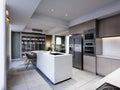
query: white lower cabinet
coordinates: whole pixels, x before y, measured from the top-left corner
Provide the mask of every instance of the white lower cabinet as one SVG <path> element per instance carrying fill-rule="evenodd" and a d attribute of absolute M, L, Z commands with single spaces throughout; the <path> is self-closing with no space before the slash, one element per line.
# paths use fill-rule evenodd
<path fill-rule="evenodd" d="M 120 60 L 118 60 L 114 59 L 113 61 L 112 59 L 112 66 L 111 64 L 112 71 L 116 70 L 116 69 L 120 68 Z"/>
<path fill-rule="evenodd" d="M 110 58 L 102 57 L 97 57 L 97 72 L 100 76 L 101 75 L 105 76 L 109 74 L 120 67 L 120 60 Z"/>
<path fill-rule="evenodd" d="M 90 72 L 96 73 L 96 57 L 92 56 L 90 56 L 84 55 L 83 58 L 83 69 Z"/>
<path fill-rule="evenodd" d="M 110 73 L 111 73 L 111 61 L 108 59 L 100 57 L 97 57 L 97 73 L 101 75 L 106 75 Z"/>

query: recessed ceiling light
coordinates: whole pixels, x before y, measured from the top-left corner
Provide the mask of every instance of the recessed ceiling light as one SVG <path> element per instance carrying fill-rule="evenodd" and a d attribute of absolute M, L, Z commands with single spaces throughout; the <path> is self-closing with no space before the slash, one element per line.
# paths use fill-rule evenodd
<path fill-rule="evenodd" d="M 67 12 L 65 15 L 66 16 L 68 16 Z"/>
<path fill-rule="evenodd" d="M 54 9 L 51 9 L 51 12 L 54 12 Z"/>

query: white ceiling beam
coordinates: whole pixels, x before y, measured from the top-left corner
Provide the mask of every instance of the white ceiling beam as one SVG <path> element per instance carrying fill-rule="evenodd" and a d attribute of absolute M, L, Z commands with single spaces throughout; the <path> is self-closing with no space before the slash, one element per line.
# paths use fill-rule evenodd
<path fill-rule="evenodd" d="M 32 28 L 47 30 L 50 30 L 54 28 L 60 27 L 64 28 L 68 28 L 68 22 L 65 21 L 60 19 L 54 18 L 53 18 L 49 16 L 44 15 L 35 13 L 31 18 L 26 27 L 29 28 L 33 29 Z"/>
<path fill-rule="evenodd" d="M 51 34 L 56 34 L 64 32 L 68 30 L 67 28 L 53 28 L 55 29 L 47 30 L 46 33 Z"/>
<path fill-rule="evenodd" d="M 25 28 L 27 23 L 33 14 L 39 4 L 41 0 L 9 0 L 8 3 L 9 7 L 8 5 L 9 8 L 11 21 L 11 28 L 15 30 L 17 29 L 21 30 L 25 30 L 23 29 Z"/>

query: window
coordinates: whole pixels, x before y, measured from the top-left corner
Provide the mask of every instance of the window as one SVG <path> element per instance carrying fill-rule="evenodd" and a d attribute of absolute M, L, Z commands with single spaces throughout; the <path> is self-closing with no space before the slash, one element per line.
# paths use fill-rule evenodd
<path fill-rule="evenodd" d="M 61 37 L 56 37 L 56 45 L 61 45 Z"/>

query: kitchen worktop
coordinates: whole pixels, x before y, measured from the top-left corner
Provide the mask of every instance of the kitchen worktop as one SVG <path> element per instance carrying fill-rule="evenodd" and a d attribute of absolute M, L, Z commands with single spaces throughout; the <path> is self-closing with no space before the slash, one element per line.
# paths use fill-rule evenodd
<path fill-rule="evenodd" d="M 65 55 L 69 55 L 71 54 L 64 53 L 53 51 L 33 51 L 31 52 L 38 53 L 39 53 L 52 56 L 55 57 L 64 56 Z"/>
<path fill-rule="evenodd" d="M 97 57 L 101 57 L 106 58 L 116 59 L 120 60 L 120 56 L 116 56 L 106 55 L 97 55 Z"/>
<path fill-rule="evenodd" d="M 116 70 L 102 79 L 87 89 L 88 90 L 95 90 L 106 82 L 111 84 L 120 88 L 120 78 L 119 80 L 120 74 L 120 68 Z"/>

